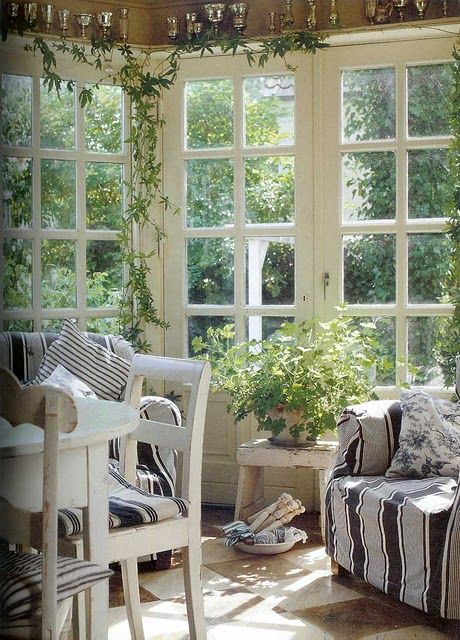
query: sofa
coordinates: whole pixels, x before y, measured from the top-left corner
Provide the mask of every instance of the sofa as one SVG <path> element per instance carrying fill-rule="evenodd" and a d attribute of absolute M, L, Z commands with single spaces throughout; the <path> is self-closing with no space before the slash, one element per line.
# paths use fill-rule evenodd
<path fill-rule="evenodd" d="M 0 364 L 11 370 L 23 384 L 29 384 L 31 380 L 42 382 L 49 371 L 41 371 L 45 357 L 50 358 L 50 346 L 54 344 L 53 350 L 58 345 L 63 333 L 67 332 L 70 339 L 83 336 L 99 347 L 98 356 L 102 354 L 108 368 L 121 364 L 124 369 L 119 386 L 107 390 L 98 386 L 107 381 L 107 377 L 95 372 L 97 378 L 91 386 L 97 390 L 97 396 L 107 399 L 123 400 L 123 376 L 129 369 L 129 364 L 135 352 L 130 343 L 120 336 L 81 332 L 69 321 L 65 321 L 62 334 L 37 332 L 0 332 Z M 149 493 L 170 496 L 174 496 L 176 477 L 176 452 L 167 449 L 139 442 L 136 486 Z M 180 424 L 181 414 L 176 405 L 169 399 L 153 395 L 142 397 L 141 406 L 141 416 L 147 418 L 171 424 Z M 76 509 L 68 510 L 62 509 L 59 514 L 59 526 L 62 534 L 71 535 L 80 534 L 82 523 L 81 513 Z M 117 472 L 119 460 L 119 441 L 111 441 L 110 446 L 110 464 L 112 480 L 121 480 Z M 151 559 L 157 569 L 169 568 L 170 564 L 171 552 L 166 552 Z M 57 361 L 50 360 L 49 368 L 50 372 L 58 360 L 66 360 L 66 355 L 56 353 Z M 84 354 L 80 361 L 75 363 L 75 370 L 82 366 L 86 367 Z M 92 367 L 90 362 L 88 369 Z M 86 374 L 91 376 L 92 372 Z"/>
<path fill-rule="evenodd" d="M 431 397 L 422 390 L 403 390 L 399 401 L 372 401 L 346 408 L 338 422 L 339 447 L 335 463 L 329 471 L 325 495 L 326 549 L 337 573 L 351 573 L 403 602 L 435 616 L 451 621 L 460 619 L 460 493 L 459 484 L 460 446 L 460 404 Z"/>

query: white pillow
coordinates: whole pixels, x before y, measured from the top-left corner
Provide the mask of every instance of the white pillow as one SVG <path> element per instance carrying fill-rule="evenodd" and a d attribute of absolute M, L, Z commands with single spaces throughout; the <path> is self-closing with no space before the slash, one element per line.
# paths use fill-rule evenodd
<path fill-rule="evenodd" d="M 76 377 L 84 382 L 95 392 L 98 398 L 109 400 L 120 400 L 125 388 L 130 368 L 130 363 L 111 352 L 106 348 L 94 342 L 80 331 L 71 321 L 66 319 L 58 337 L 49 347 L 40 365 L 37 375 L 29 384 L 35 385 L 40 384 L 53 373 L 57 366 L 61 364 Z"/>
<path fill-rule="evenodd" d="M 59 364 L 55 369 L 52 374 L 41 383 L 43 385 L 50 385 L 58 387 L 69 393 L 71 395 L 75 397 L 82 397 L 97 398 L 97 397 L 93 390 L 86 384 L 66 369 L 66 368 Z"/>
<path fill-rule="evenodd" d="M 386 473 L 386 477 L 395 477 L 402 476 L 414 478 L 445 476 L 457 479 L 459 475 L 460 465 L 460 403 L 454 403 L 430 396 L 421 390 L 403 390 L 400 396 L 402 415 L 401 431 L 399 438 L 399 446 Z"/>

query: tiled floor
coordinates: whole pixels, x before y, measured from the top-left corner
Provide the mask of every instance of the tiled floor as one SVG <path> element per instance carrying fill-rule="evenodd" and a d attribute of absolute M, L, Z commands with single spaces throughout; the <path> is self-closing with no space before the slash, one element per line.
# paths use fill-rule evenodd
<path fill-rule="evenodd" d="M 254 556 L 224 546 L 220 525 L 232 520 L 232 510 L 207 507 L 203 509 L 203 577 L 205 609 L 208 627 L 208 640 L 444 640 L 460 637 L 453 631 L 447 632 L 439 622 L 411 607 L 404 605 L 357 579 L 331 576 L 330 564 L 320 540 L 316 515 L 308 514 L 294 524 L 308 531 L 309 539 L 306 544 L 298 543 L 291 551 L 275 556 Z M 171 569 L 158 572 L 142 571 L 140 578 L 144 629 L 148 640 L 184 640 L 189 637 L 186 618 L 180 554 L 175 553 Z M 125 640 L 130 637 L 120 590 L 119 577 L 115 576 L 111 586 L 111 602 L 109 640 Z"/>

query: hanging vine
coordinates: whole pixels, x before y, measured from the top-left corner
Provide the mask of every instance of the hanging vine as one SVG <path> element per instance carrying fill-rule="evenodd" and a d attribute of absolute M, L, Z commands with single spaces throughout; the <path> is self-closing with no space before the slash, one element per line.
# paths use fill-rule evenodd
<path fill-rule="evenodd" d="M 165 328 L 168 324 L 160 318 L 148 281 L 151 271 L 149 260 L 157 251 L 143 252 L 133 241 L 134 227 L 153 233 L 159 243 L 164 236 L 163 228 L 152 216 L 152 208 L 156 206 L 175 213 L 177 209 L 162 190 L 161 163 L 158 152 L 159 134 L 165 123 L 160 113 L 159 102 L 162 92 L 171 88 L 176 81 L 181 59 L 185 54 L 195 53 L 202 56 L 219 51 L 225 54 L 244 55 L 249 65 L 263 67 L 270 58 L 283 58 L 288 68 L 292 69 L 285 56 L 291 52 L 314 53 L 317 49 L 326 47 L 321 34 L 304 31 L 291 31 L 272 38 L 260 40 L 246 38 L 241 35 L 217 38 L 210 30 L 193 39 L 188 37 L 167 50 L 167 57 L 151 69 L 152 51 L 132 48 L 129 44 L 121 44 L 111 40 L 92 40 L 90 48 L 63 38 L 51 42 L 39 35 L 24 46 L 26 50 L 42 57 L 44 84 L 49 91 L 78 90 L 74 80 L 64 80 L 58 73 L 57 54 L 69 54 L 75 63 L 84 64 L 102 73 L 100 82 L 110 80 L 121 87 L 130 100 L 131 108 L 129 119 L 130 133 L 126 142 L 131 145 L 132 169 L 130 180 L 125 182 L 127 193 L 127 204 L 120 234 L 123 261 L 127 274 L 120 306 L 120 332 L 135 345 L 138 351 L 148 351 L 150 346 L 143 337 L 143 326 L 153 324 Z M 78 97 L 80 106 L 84 108 L 93 99 L 93 87 L 80 87 Z M 107 62 L 114 54 L 122 58 L 122 62 L 117 71 L 107 70 Z"/>

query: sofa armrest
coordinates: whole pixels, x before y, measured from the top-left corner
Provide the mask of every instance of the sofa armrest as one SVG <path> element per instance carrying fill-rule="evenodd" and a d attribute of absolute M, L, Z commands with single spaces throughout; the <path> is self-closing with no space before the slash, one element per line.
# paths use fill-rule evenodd
<path fill-rule="evenodd" d="M 395 451 L 397 449 L 401 424 L 401 410 L 399 401 L 391 400 L 377 400 L 347 407 L 343 412 L 337 423 L 339 444 L 336 462 L 332 470 L 332 477 L 351 475 L 383 475 L 389 466 Z"/>

